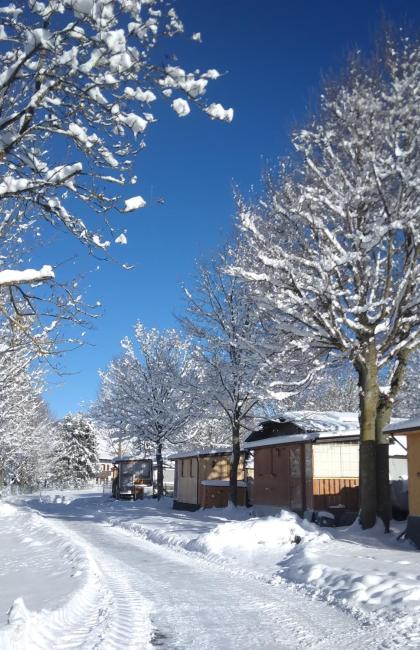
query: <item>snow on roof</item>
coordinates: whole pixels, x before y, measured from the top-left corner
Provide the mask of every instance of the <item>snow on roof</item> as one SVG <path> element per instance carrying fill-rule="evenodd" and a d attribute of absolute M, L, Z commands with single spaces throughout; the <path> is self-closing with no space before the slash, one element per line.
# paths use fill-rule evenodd
<path fill-rule="evenodd" d="M 168 458 L 170 460 L 174 460 L 187 458 L 204 456 L 222 454 L 231 454 L 233 449 L 226 447 L 220 448 L 206 448 L 199 450 L 182 451 L 169 455 Z"/>
<path fill-rule="evenodd" d="M 141 462 L 147 461 L 151 461 L 151 459 L 146 458 L 137 456 L 133 456 L 123 455 L 124 456 L 115 457 L 111 460 L 114 464 L 122 462 L 131 461 L 143 461 Z"/>
<path fill-rule="evenodd" d="M 359 422 L 358 413 L 330 411 L 325 412 L 309 411 L 285 411 L 280 414 L 278 418 L 261 423 L 260 428 L 249 436 L 245 444 L 245 448 L 251 448 L 276 444 L 285 444 L 293 442 L 302 442 L 324 438 L 348 436 L 359 437 Z M 280 425 L 276 430 L 276 424 Z"/>
<path fill-rule="evenodd" d="M 353 436 L 355 431 L 359 434 L 359 418 L 358 413 L 352 412 L 327 411 L 322 412 L 305 410 L 303 411 L 284 411 L 278 419 L 279 422 L 292 422 L 309 432 L 331 433 L 332 434 L 337 433 L 342 434 L 348 432 Z"/>
<path fill-rule="evenodd" d="M 324 441 L 332 439 L 340 440 L 344 438 L 358 440 L 360 435 L 358 413 L 330 411 L 325 412 L 307 411 L 285 411 L 277 419 L 268 421 L 274 425 L 277 423 L 282 425 L 282 433 L 261 435 L 259 431 L 252 433 L 244 444 L 244 449 L 252 449 L 260 447 L 293 443 L 297 442 Z M 389 445 L 389 456 L 406 456 L 406 441 L 404 436 L 394 436 L 396 442 Z M 261 423 L 260 430 L 263 429 L 265 423 Z M 286 429 L 290 423 L 290 434 Z"/>
<path fill-rule="evenodd" d="M 315 440 L 316 435 L 312 433 L 304 433 L 300 434 L 284 435 L 275 436 L 259 440 L 244 443 L 244 449 L 252 449 L 265 446 L 269 446 L 281 444 L 288 444 L 296 442 L 309 442 Z"/>
<path fill-rule="evenodd" d="M 112 462 L 113 460 L 113 453 L 111 452 L 100 452 L 99 454 L 98 452 L 98 457 L 99 461 L 103 461 Z"/>
<path fill-rule="evenodd" d="M 386 427 L 385 426 L 385 431 L 390 433 L 395 432 L 399 432 L 415 430 L 417 429 L 420 430 L 420 415 L 413 418 L 405 420 L 400 420 L 402 419 L 397 420 Z"/>

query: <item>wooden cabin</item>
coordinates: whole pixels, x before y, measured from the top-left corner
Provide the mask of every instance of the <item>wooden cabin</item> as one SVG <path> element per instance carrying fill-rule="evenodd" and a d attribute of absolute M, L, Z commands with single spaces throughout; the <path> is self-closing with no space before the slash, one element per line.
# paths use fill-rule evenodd
<path fill-rule="evenodd" d="M 169 456 L 169 460 L 175 461 L 174 496 L 174 509 L 196 510 L 201 507 L 205 508 L 216 507 L 227 507 L 229 499 L 229 482 L 231 449 L 220 449 L 215 451 L 211 450 L 181 452 Z M 245 453 L 241 452 L 238 470 L 238 505 L 246 505 L 247 497 L 247 486 L 246 479 L 249 474 L 245 461 Z"/>
<path fill-rule="evenodd" d="M 406 535 L 420 548 L 420 417 L 393 423 L 384 430 L 391 435 L 397 437 L 402 435 L 406 436 L 407 446 L 408 474 L 408 514 Z"/>
<path fill-rule="evenodd" d="M 115 469 L 113 473 L 112 495 L 118 499 L 131 498 L 135 500 L 139 498 L 143 498 L 145 488 L 153 485 L 153 461 L 150 459 L 126 456 L 121 456 L 113 459 L 113 464 Z"/>
<path fill-rule="evenodd" d="M 276 420 L 263 422 L 245 441 L 244 449 L 253 450 L 254 462 L 253 504 L 259 506 L 282 507 L 301 513 L 308 510 L 319 511 L 333 509 L 357 512 L 359 500 L 358 488 L 359 482 L 359 424 L 357 414 L 351 413 L 301 411 L 303 412 L 285 412 Z M 390 475 L 397 477 L 403 472 L 407 462 L 404 447 L 390 444 Z"/>

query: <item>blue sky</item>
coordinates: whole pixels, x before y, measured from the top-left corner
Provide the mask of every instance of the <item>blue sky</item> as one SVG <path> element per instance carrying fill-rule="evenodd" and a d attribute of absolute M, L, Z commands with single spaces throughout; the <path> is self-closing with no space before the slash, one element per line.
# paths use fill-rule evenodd
<path fill-rule="evenodd" d="M 56 417 L 84 407 L 96 398 L 99 371 L 118 353 L 120 339 L 131 334 L 133 325 L 138 318 L 148 326 L 163 328 L 176 326 L 174 314 L 182 311 L 181 283 L 191 283 L 195 260 L 208 256 L 220 247 L 232 231 L 233 215 L 232 187 L 237 184 L 244 193 L 257 184 L 263 169 L 288 153 L 290 131 L 305 119 L 316 100 L 322 78 L 337 73 L 344 65 L 348 52 L 355 48 L 370 52 L 380 28 L 383 14 L 396 25 L 419 27 L 420 4 L 414 0 L 243 0 L 179 0 L 177 7 L 188 33 L 201 31 L 204 43 L 185 42 L 177 45 L 181 66 L 202 69 L 213 67 L 227 74 L 211 85 L 211 99 L 235 109 L 235 118 L 231 125 L 212 121 L 196 111 L 186 118 L 178 118 L 170 109 L 159 111 L 159 121 L 149 133 L 146 148 L 139 156 L 134 169 L 139 179 L 138 189 L 148 203 L 148 208 L 125 217 L 129 243 L 122 252 L 125 261 L 137 267 L 128 273 L 112 262 L 100 264 L 101 270 L 87 274 L 88 298 L 104 303 L 104 315 L 86 335 L 89 345 L 65 355 L 61 362 L 64 375 L 52 377 L 46 396 Z M 63 269 L 63 274 L 83 273 L 92 266 L 84 252 L 67 238 L 54 244 L 54 258 L 64 259 L 76 252 L 78 257 Z"/>

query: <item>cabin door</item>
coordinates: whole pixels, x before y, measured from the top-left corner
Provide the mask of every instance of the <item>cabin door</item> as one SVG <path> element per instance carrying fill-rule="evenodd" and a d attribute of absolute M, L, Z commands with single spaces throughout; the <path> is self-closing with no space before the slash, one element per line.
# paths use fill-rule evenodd
<path fill-rule="evenodd" d="M 289 487 L 287 479 L 288 472 L 289 456 L 287 446 L 281 446 L 269 449 L 271 462 L 270 473 L 273 478 L 273 496 L 274 494 L 273 504 L 288 507 L 289 503 Z"/>
<path fill-rule="evenodd" d="M 305 478 L 304 475 L 304 458 L 303 454 L 304 450 L 304 445 L 291 445 L 289 448 L 289 465 L 290 487 L 290 507 L 294 510 L 305 510 L 303 482 Z"/>

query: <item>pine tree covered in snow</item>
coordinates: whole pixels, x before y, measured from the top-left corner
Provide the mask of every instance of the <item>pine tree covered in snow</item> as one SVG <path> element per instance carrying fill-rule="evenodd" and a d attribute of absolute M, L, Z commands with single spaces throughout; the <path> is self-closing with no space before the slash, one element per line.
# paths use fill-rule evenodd
<path fill-rule="evenodd" d="M 83 414 L 68 414 L 64 419 L 57 423 L 56 431 L 57 441 L 54 451 L 53 476 L 53 482 L 62 487 L 70 487 L 79 488 L 84 486 L 95 477 L 98 470 L 98 461 L 95 434 L 89 422 Z"/>
<path fill-rule="evenodd" d="M 317 354 L 324 363 L 350 360 L 358 377 L 360 402 L 361 450 L 360 467 L 361 522 L 364 527 L 372 526 L 378 513 L 388 528 L 390 513 L 388 438 L 382 432 L 389 419 L 411 355 L 420 344 L 420 277 L 419 262 L 420 242 L 419 183 L 420 83 L 420 48 L 417 42 L 403 37 L 399 43 L 388 41 L 370 66 L 365 66 L 358 55 L 350 61 L 345 80 L 327 88 L 321 98 L 320 113 L 304 128 L 295 133 L 293 140 L 298 159 L 282 166 L 279 177 L 270 177 L 266 195 L 254 206 L 239 201 L 239 219 L 243 240 L 234 272 L 249 283 L 260 309 L 268 311 L 281 333 L 289 332 L 304 352 Z"/>

